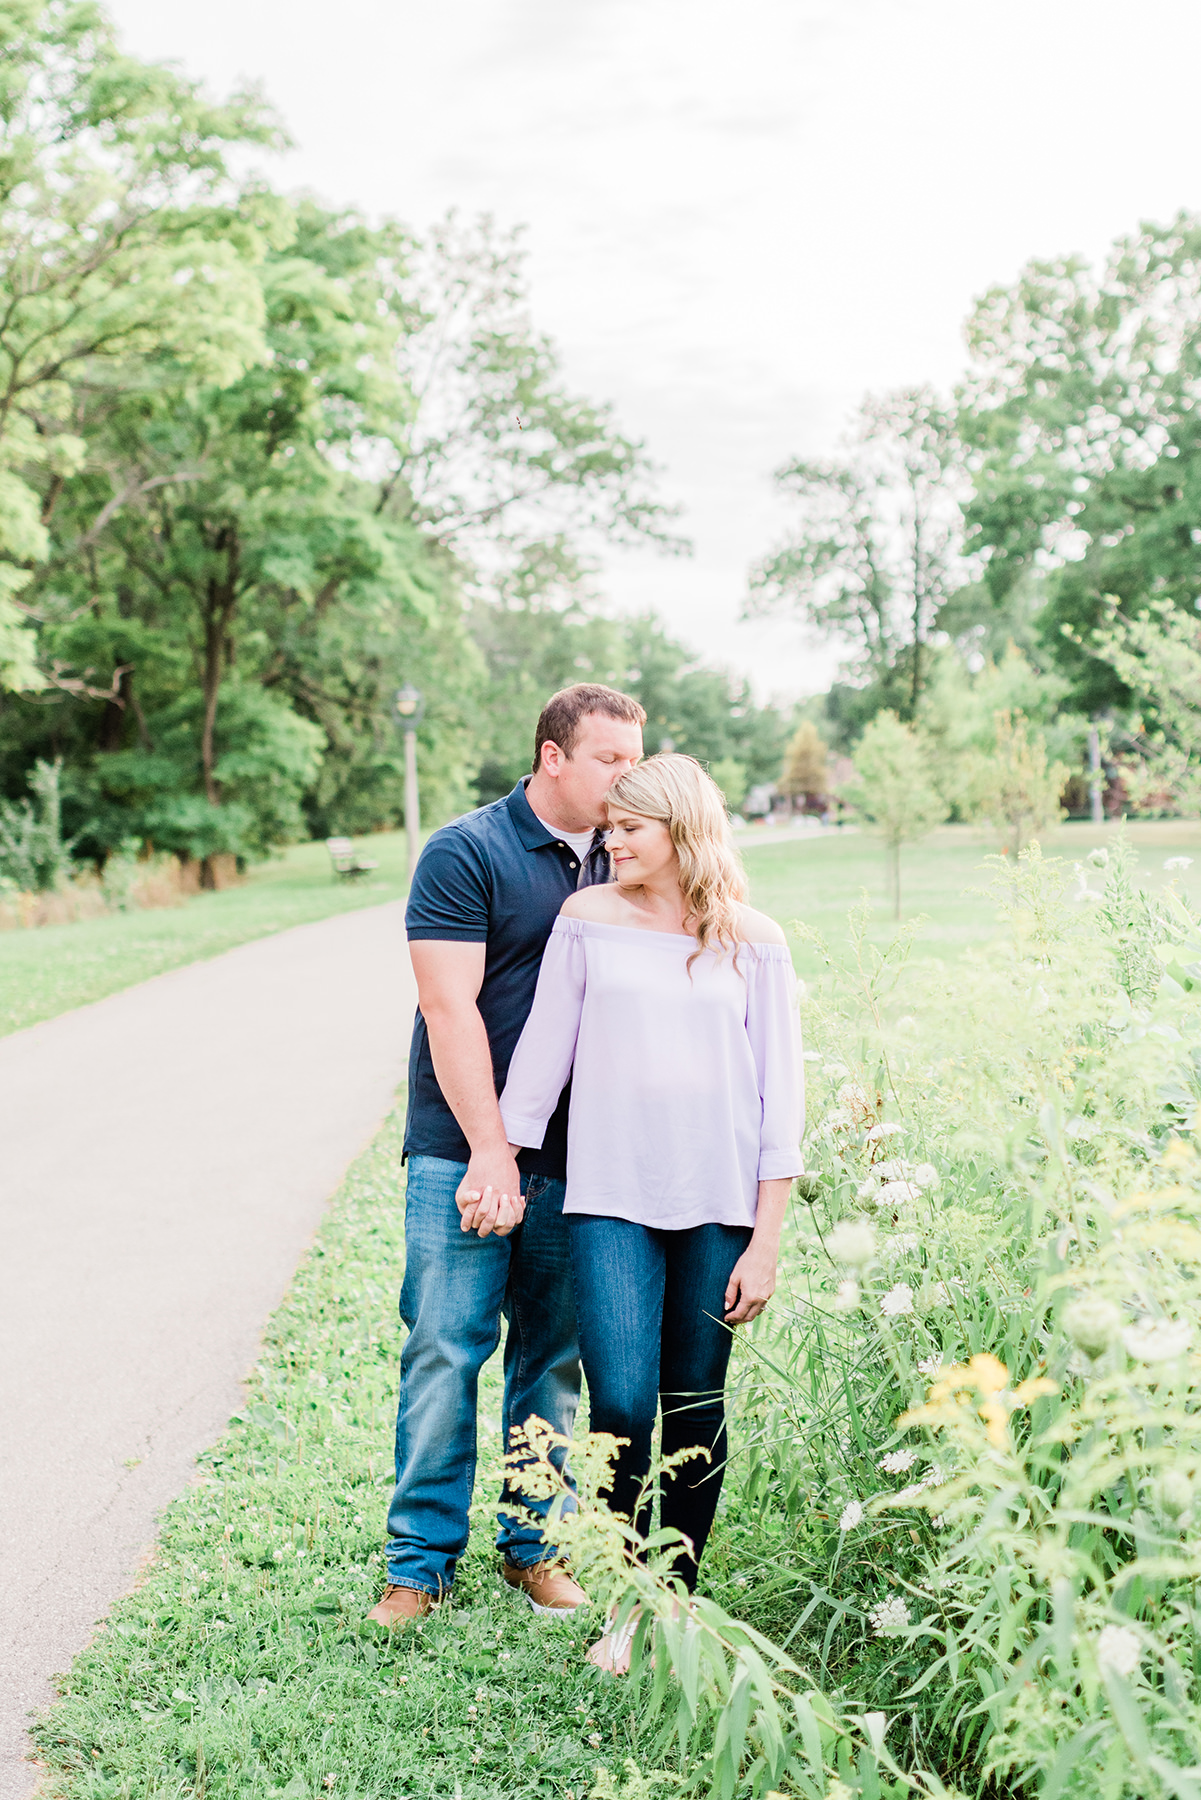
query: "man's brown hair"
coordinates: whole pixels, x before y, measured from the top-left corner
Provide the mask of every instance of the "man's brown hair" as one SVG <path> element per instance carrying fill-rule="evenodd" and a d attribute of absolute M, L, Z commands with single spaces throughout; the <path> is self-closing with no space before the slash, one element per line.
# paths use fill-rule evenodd
<path fill-rule="evenodd" d="M 569 760 L 579 737 L 581 721 L 590 714 L 600 714 L 619 721 L 640 726 L 645 724 L 647 715 L 643 707 L 630 696 L 603 685 L 579 683 L 561 690 L 552 696 L 543 708 L 537 723 L 532 771 L 537 774 L 541 765 L 541 751 L 545 742 L 553 742 Z"/>

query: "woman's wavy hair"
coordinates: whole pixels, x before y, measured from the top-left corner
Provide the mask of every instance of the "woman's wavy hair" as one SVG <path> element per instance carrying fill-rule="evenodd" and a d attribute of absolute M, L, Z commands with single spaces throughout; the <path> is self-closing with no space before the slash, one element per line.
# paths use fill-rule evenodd
<path fill-rule="evenodd" d="M 700 763 L 685 754 L 660 752 L 618 778 L 609 791 L 606 803 L 666 824 L 679 859 L 680 885 L 686 908 L 686 917 L 697 937 L 698 951 L 736 949 L 739 943 L 738 904 L 747 897 L 746 877 L 734 845 L 722 793 Z"/>

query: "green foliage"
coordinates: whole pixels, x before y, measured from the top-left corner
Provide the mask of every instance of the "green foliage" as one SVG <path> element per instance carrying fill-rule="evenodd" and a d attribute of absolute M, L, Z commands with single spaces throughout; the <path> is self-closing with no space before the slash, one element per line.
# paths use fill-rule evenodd
<path fill-rule="evenodd" d="M 828 792 L 829 780 L 826 745 L 812 720 L 802 720 L 788 743 L 777 784 L 781 792 L 791 797 L 803 797 L 812 794 L 823 798 Z"/>
<path fill-rule="evenodd" d="M 1069 772 L 1063 763 L 1048 764 L 1046 742 L 1038 732 L 1031 735 L 1028 722 L 1022 712 L 999 711 L 995 718 L 995 742 L 992 754 L 983 761 L 975 786 L 975 805 L 981 816 L 1007 835 L 1009 852 L 1016 856 L 1035 835 L 1061 818 L 1060 796 Z"/>
<path fill-rule="evenodd" d="M 1132 620 L 1111 609 L 1107 624 L 1093 635 L 1092 646 L 1097 656 L 1112 666 L 1149 715 L 1135 742 L 1142 754 L 1139 763 L 1123 766 L 1123 781 L 1140 811 L 1170 810 L 1194 816 L 1201 808 L 1201 627 L 1194 613 L 1183 613 L 1169 601 L 1157 600 Z"/>
<path fill-rule="evenodd" d="M 69 866 L 71 846 L 62 838 L 60 792 L 61 761 L 36 763 L 28 781 L 36 803 L 25 800 L 16 804 L 0 801 L 0 887 L 8 886 L 24 892 L 45 891 L 59 886 Z"/>
<path fill-rule="evenodd" d="M 901 900 L 900 855 L 902 844 L 922 838 L 947 817 L 949 808 L 935 784 L 929 742 L 919 730 L 902 722 L 893 712 L 879 713 L 865 731 L 854 756 L 855 780 L 842 789 L 842 797 L 873 823 L 883 839 L 889 861 L 895 916 L 900 918 Z"/>

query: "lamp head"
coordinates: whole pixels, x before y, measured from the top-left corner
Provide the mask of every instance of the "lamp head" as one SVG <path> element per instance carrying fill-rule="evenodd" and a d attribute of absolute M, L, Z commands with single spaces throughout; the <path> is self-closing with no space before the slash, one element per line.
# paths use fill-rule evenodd
<path fill-rule="evenodd" d="M 404 730 L 413 730 L 420 721 L 424 708 L 424 699 L 420 691 L 407 681 L 397 692 L 394 703 L 395 711 Z"/>

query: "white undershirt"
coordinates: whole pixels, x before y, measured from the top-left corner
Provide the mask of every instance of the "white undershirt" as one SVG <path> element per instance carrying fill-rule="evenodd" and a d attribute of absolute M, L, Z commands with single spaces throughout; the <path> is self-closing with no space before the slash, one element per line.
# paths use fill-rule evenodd
<path fill-rule="evenodd" d="M 584 861 L 593 843 L 594 831 L 590 828 L 582 832 L 568 832 L 554 826 L 535 813 L 535 817 L 556 840 L 569 846 L 579 861 Z"/>

